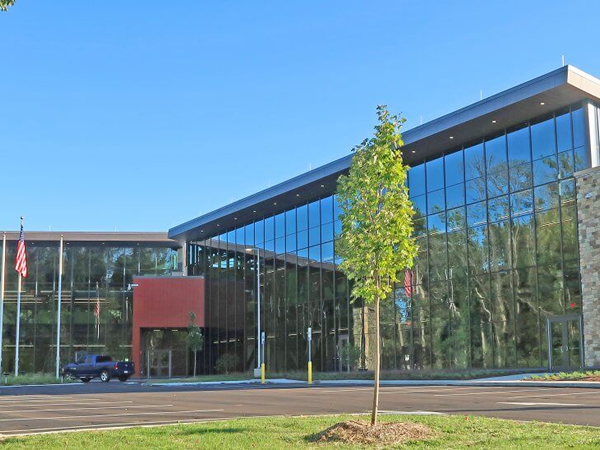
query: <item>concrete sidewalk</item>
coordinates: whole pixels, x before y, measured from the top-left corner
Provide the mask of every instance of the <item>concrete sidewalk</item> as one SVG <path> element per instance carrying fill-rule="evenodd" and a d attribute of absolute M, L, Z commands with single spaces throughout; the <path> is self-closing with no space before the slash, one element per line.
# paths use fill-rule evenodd
<path fill-rule="evenodd" d="M 512 387 L 562 387 L 591 388 L 596 389 L 600 388 L 600 382 L 572 381 L 527 381 L 532 376 L 540 376 L 546 373 L 536 374 L 528 373 L 505 376 L 466 380 L 380 380 L 380 386 L 468 386 L 481 387 L 485 386 Z M 195 381 L 168 382 L 164 380 L 144 381 L 140 383 L 147 386 L 175 387 L 180 386 L 201 386 L 230 385 L 234 386 L 245 385 L 261 385 L 260 378 L 234 381 L 211 381 L 207 382 Z M 312 386 L 373 386 L 373 380 L 315 380 Z M 307 381 L 286 379 L 267 379 L 265 384 L 271 386 L 275 385 L 300 387 L 308 386 Z"/>
<path fill-rule="evenodd" d="M 459 386 L 488 387 L 492 386 L 501 387 L 544 387 L 600 389 L 600 382 L 572 381 L 526 381 L 529 377 L 537 375 L 544 375 L 544 373 L 534 374 L 528 373 L 514 375 L 467 380 L 381 380 L 381 386 L 393 386 L 397 387 L 408 386 Z M 249 378 L 244 380 L 202 381 L 195 381 L 160 379 L 149 380 L 145 379 L 134 379 L 127 381 L 124 385 L 136 385 L 148 387 L 202 387 L 229 386 L 233 387 L 248 386 L 261 386 L 260 379 Z M 373 386 L 373 380 L 315 380 L 312 387 L 327 386 L 366 387 Z M 276 386 L 303 387 L 308 387 L 307 381 L 281 378 L 267 379 L 264 386 L 272 387 Z M 0 392 L 4 390 L 17 390 L 21 388 L 26 388 L 52 386 L 63 387 L 72 386 L 82 386 L 82 383 L 64 383 L 66 384 L 0 386 Z"/>

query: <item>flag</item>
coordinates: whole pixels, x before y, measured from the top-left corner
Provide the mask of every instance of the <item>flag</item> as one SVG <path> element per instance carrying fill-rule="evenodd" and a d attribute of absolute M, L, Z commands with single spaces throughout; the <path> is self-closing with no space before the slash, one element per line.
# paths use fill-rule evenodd
<path fill-rule="evenodd" d="M 100 312 L 100 306 L 99 299 L 97 299 L 96 302 L 95 306 L 95 310 L 94 314 L 96 318 L 96 320 L 99 324 Z"/>
<path fill-rule="evenodd" d="M 405 270 L 404 286 L 406 297 L 412 298 L 413 289 L 412 288 L 412 271 L 408 270 Z"/>
<path fill-rule="evenodd" d="M 20 277 L 26 278 L 28 274 L 26 245 L 24 237 L 24 233 L 23 218 L 21 218 L 20 237 L 17 246 L 17 251 L 15 261 L 15 270 L 22 276 Z"/>

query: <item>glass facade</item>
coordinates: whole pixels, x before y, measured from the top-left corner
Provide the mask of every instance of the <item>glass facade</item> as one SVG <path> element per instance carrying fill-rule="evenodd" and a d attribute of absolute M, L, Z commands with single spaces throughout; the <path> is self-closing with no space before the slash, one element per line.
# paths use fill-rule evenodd
<path fill-rule="evenodd" d="M 73 360 L 77 352 L 109 354 L 115 358 L 130 358 L 132 335 L 132 291 L 127 289 L 134 276 L 170 274 L 176 251 L 168 248 L 134 244 L 116 247 L 98 242 L 85 244 L 69 243 L 65 244 L 61 316 L 61 354 L 62 364 Z M 23 282 L 21 305 L 20 354 L 20 373 L 55 372 L 58 283 L 59 242 L 41 243 L 27 241 L 29 275 Z M 17 275 L 11 263 L 15 259 L 16 242 L 10 240 L 7 244 L 6 289 L 4 311 L 4 324 L 2 372 L 14 372 L 14 358 L 16 325 Z M 95 306 L 98 299 L 100 304 L 100 325 L 96 325 Z"/>
<path fill-rule="evenodd" d="M 546 317 L 581 313 L 581 303 L 574 173 L 590 166 L 585 110 L 578 104 L 445 152 L 436 158 L 413 165 L 409 172 L 409 191 L 416 210 L 415 231 L 420 249 L 413 273 L 414 286 L 409 298 L 403 284 L 393 291 L 394 301 L 386 302 L 382 311 L 382 364 L 385 369 L 441 369 L 543 367 L 547 365 Z M 220 355 L 233 352 L 241 358 L 238 370 L 247 370 L 256 365 L 257 273 L 260 269 L 261 329 L 266 332 L 265 362 L 270 371 L 304 370 L 307 359 L 307 327 L 313 329 L 313 363 L 316 370 L 342 370 L 372 367 L 374 312 L 361 301 L 350 299 L 348 281 L 338 269 L 340 260 L 336 252 L 336 238 L 341 229 L 335 193 L 326 193 L 320 198 L 297 202 L 296 206 L 275 213 L 206 239 L 188 243 L 188 274 L 207 276 L 207 344 L 204 367 L 212 367 Z"/>

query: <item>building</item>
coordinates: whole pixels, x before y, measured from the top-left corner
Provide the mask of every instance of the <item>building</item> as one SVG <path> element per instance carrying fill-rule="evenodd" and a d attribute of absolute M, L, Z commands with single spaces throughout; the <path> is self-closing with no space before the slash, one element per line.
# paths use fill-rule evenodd
<path fill-rule="evenodd" d="M 415 224 L 419 248 L 411 299 L 401 284 L 382 310 L 383 369 L 416 370 L 424 369 L 517 368 L 526 369 L 600 367 L 600 257 L 600 148 L 600 80 L 568 65 L 403 133 L 405 161 L 411 166 L 408 183 L 417 214 Z M 265 363 L 270 371 L 305 370 L 307 359 L 307 329 L 311 327 L 314 370 L 329 371 L 372 368 L 374 313 L 359 299 L 351 299 L 349 283 L 339 269 L 336 241 L 340 228 L 336 195 L 336 179 L 350 168 L 350 155 L 170 229 L 167 235 L 116 237 L 111 247 L 105 237 L 67 238 L 64 308 L 63 336 L 65 359 L 78 351 L 105 351 L 117 356 L 132 357 L 145 376 L 189 374 L 190 353 L 185 349 L 185 329 L 193 312 L 206 337 L 204 350 L 199 354 L 200 372 L 211 373 L 220 355 L 231 354 L 237 358 L 237 370 L 250 370 L 257 365 L 257 332 L 265 331 Z M 26 281 L 28 305 L 22 316 L 24 355 L 29 355 L 28 370 L 52 370 L 55 321 L 57 235 L 41 251 L 31 232 L 26 237 L 32 241 L 30 265 L 39 260 L 45 292 L 32 277 Z M 12 272 L 8 288 L 3 370 L 9 370 L 16 280 Z M 96 336 L 94 301 L 104 299 L 100 340 Z M 115 330 L 102 340 L 102 326 Z M 260 331 L 257 325 L 260 292 Z"/>
<path fill-rule="evenodd" d="M 382 361 L 384 369 L 565 368 L 600 365 L 599 270 L 600 223 L 598 125 L 599 80 L 569 65 L 403 133 L 405 161 L 410 165 L 409 190 L 416 209 L 416 232 L 420 249 L 416 263 L 413 299 L 408 298 L 400 285 L 382 313 Z M 372 367 L 373 315 L 367 305 L 350 298 L 347 280 L 337 268 L 336 236 L 340 229 L 335 192 L 338 175 L 348 172 L 350 155 L 171 229 L 168 236 L 184 246 L 187 274 L 206 277 L 206 328 L 209 344 L 203 356 L 209 368 L 222 353 L 238 354 L 242 370 L 256 365 L 256 269 L 259 250 L 262 294 L 261 329 L 266 332 L 266 365 L 275 371 L 302 370 L 307 362 L 307 328 L 312 327 L 315 370 L 341 370 Z"/>
<path fill-rule="evenodd" d="M 135 276 L 150 276 L 171 275 L 177 268 L 177 243 L 167 238 L 166 233 L 120 233 L 26 232 L 29 275 L 23 281 L 21 308 L 20 347 L 20 373 L 43 372 L 53 373 L 55 369 L 59 254 L 60 237 L 64 236 L 64 265 L 62 283 L 61 346 L 62 362 L 72 361 L 79 352 L 107 353 L 119 358 L 131 358 L 133 313 L 133 292 L 130 285 Z M 14 366 L 16 324 L 17 276 L 13 264 L 19 232 L 7 232 L 7 266 L 5 287 L 2 372 L 13 372 Z M 97 303 L 99 307 L 99 317 L 94 313 Z"/>

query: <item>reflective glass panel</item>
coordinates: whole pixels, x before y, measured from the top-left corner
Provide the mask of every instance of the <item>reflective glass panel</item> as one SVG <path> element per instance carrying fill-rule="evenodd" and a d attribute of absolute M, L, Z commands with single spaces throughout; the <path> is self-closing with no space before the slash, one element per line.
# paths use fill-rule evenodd
<path fill-rule="evenodd" d="M 530 148 L 529 127 L 525 126 L 525 127 L 508 133 L 507 138 L 509 161 L 511 166 L 518 165 L 531 161 Z"/>
<path fill-rule="evenodd" d="M 440 188 L 440 190 L 433 192 L 427 193 L 428 213 L 430 214 L 438 212 L 445 209 L 444 190 Z"/>
<path fill-rule="evenodd" d="M 446 196 L 447 208 L 450 209 L 459 206 L 463 205 L 465 202 L 464 184 L 460 184 L 454 185 L 446 188 Z"/>
<path fill-rule="evenodd" d="M 420 195 L 425 194 L 425 165 L 421 164 L 416 166 L 409 169 L 409 185 L 410 193 L 411 197 Z"/>
<path fill-rule="evenodd" d="M 506 168 L 507 157 L 506 152 L 506 137 L 503 135 L 485 142 L 485 149 L 488 178 L 490 174 Z"/>
<path fill-rule="evenodd" d="M 463 154 L 462 150 L 445 155 L 445 176 L 446 186 L 451 186 L 460 183 L 464 183 L 464 169 Z"/>
<path fill-rule="evenodd" d="M 556 119 L 557 136 L 558 152 L 561 152 L 572 148 L 571 118 L 570 114 L 571 113 L 567 112 L 557 116 Z"/>
<path fill-rule="evenodd" d="M 431 161 L 427 161 L 426 165 L 427 175 L 427 191 L 429 192 L 441 189 L 444 187 L 444 179 L 443 162 L 443 158 L 438 158 Z"/>
<path fill-rule="evenodd" d="M 558 179 L 558 170 L 556 157 L 551 156 L 549 157 L 538 160 L 533 162 L 534 182 L 536 186 L 542 184 Z"/>
<path fill-rule="evenodd" d="M 586 134 L 585 111 L 581 108 L 572 111 L 573 134 L 574 148 L 585 146 L 587 141 Z"/>
<path fill-rule="evenodd" d="M 548 119 L 531 126 L 532 151 L 534 160 L 557 153 L 556 152 L 554 117 Z"/>
<path fill-rule="evenodd" d="M 299 231 L 308 229 L 308 209 L 307 205 L 303 205 L 297 208 L 297 228 Z"/>
<path fill-rule="evenodd" d="M 465 166 L 465 179 L 469 180 L 480 177 L 485 177 L 485 167 L 483 153 L 483 144 L 478 144 L 471 147 L 465 148 L 464 152 Z"/>

